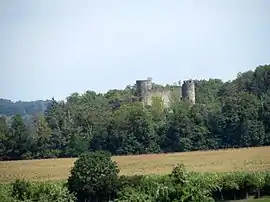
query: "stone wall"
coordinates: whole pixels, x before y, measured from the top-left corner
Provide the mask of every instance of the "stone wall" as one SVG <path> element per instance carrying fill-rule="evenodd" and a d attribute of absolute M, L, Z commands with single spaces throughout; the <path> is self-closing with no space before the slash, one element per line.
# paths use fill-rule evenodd
<path fill-rule="evenodd" d="M 164 90 L 160 91 L 150 91 L 147 96 L 145 102 L 146 104 L 151 105 L 152 103 L 152 101 L 154 97 L 158 97 L 161 98 L 165 106 L 169 106 L 168 105 L 170 101 L 171 95 L 171 91 L 169 90 Z"/>
<path fill-rule="evenodd" d="M 173 90 L 163 89 L 152 89 L 152 79 L 147 79 L 145 80 L 137 80 L 136 83 L 136 95 L 139 99 L 139 100 L 148 105 L 152 105 L 152 98 L 154 97 L 158 97 L 162 99 L 165 106 L 169 106 L 168 105 L 172 97 L 172 94 L 176 92 L 177 93 L 173 95 L 175 95 L 179 97 L 173 99 L 181 100 L 181 99 L 185 101 L 192 103 L 190 104 L 195 104 L 195 85 L 193 81 L 191 80 L 184 81 L 184 82 L 182 86 L 178 86 L 177 88 Z"/>

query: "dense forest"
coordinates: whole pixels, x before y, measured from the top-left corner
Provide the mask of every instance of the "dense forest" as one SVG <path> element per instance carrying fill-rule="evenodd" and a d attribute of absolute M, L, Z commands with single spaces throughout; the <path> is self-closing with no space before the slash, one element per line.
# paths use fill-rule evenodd
<path fill-rule="evenodd" d="M 2 99 L 0 103 L 0 115 L 7 115 L 0 118 L 0 156 L 1 160 L 12 159 L 22 159 L 64 157 L 75 157 L 86 151 L 105 150 L 114 155 L 172 152 L 178 152 L 224 148 L 269 145 L 270 140 L 270 65 L 258 66 L 255 70 L 237 74 L 236 80 L 225 82 L 218 79 L 202 80 L 196 80 L 196 105 L 191 105 L 173 98 L 169 107 L 165 109 L 160 100 L 155 99 L 152 106 L 145 107 L 139 102 L 119 102 L 135 95 L 135 86 L 128 86 L 123 90 L 111 90 L 104 94 L 88 91 L 82 94 L 74 93 L 61 102 L 55 100 L 31 103 L 27 106 L 22 102 L 13 103 Z M 26 122 L 23 117 L 31 113 L 31 119 Z M 11 116 L 11 120 L 7 121 L 7 116 Z M 168 88 L 173 86 L 168 85 L 163 88 Z M 118 104 L 116 109 L 114 103 Z"/>

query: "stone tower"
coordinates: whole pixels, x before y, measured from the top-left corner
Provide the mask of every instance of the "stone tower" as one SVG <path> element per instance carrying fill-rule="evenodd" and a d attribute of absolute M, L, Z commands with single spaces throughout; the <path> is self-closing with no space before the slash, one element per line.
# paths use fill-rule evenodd
<path fill-rule="evenodd" d="M 152 89 L 152 79 L 150 78 L 145 79 L 147 80 L 136 80 L 136 96 L 139 97 L 140 101 L 146 102 L 148 99 L 149 94 Z"/>
<path fill-rule="evenodd" d="M 193 104 L 195 104 L 195 84 L 193 80 L 187 80 L 186 82 L 185 80 L 182 86 L 182 99 L 189 102 Z"/>

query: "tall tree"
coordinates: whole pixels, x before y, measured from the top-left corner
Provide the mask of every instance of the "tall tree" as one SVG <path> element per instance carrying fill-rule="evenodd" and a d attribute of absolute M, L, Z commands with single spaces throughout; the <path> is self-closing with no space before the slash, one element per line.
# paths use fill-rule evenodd
<path fill-rule="evenodd" d="M 31 156 L 31 152 L 32 140 L 29 135 L 27 128 L 21 116 L 19 115 L 15 115 L 12 120 L 11 129 L 11 131 L 8 142 L 8 150 L 9 156 L 13 159 L 17 159 L 28 158 Z"/>
<path fill-rule="evenodd" d="M 9 135 L 9 129 L 7 125 L 5 117 L 0 117 L 0 160 L 3 160 L 7 158 L 7 148 L 8 144 L 7 146 Z"/>
<path fill-rule="evenodd" d="M 43 116 L 39 116 L 39 118 L 37 122 L 36 135 L 37 133 L 36 142 L 36 149 L 35 147 L 36 153 L 36 158 L 45 158 L 54 157 L 53 152 L 51 152 L 51 142 L 50 144 L 51 136 L 51 129 L 49 128 L 47 123 L 44 117 Z"/>

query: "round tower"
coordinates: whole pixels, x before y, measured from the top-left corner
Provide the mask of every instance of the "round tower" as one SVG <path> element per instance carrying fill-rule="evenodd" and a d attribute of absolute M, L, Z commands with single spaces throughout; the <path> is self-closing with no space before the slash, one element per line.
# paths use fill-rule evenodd
<path fill-rule="evenodd" d="M 136 80 L 136 96 L 140 98 L 140 100 L 142 100 L 146 99 L 147 96 L 150 91 L 151 91 L 152 87 L 152 80 L 153 79 L 149 78 L 146 80 Z"/>
<path fill-rule="evenodd" d="M 182 96 L 183 100 L 185 100 L 193 104 L 195 104 L 195 84 L 193 80 L 187 80 L 186 82 L 185 80 L 182 86 Z"/>

